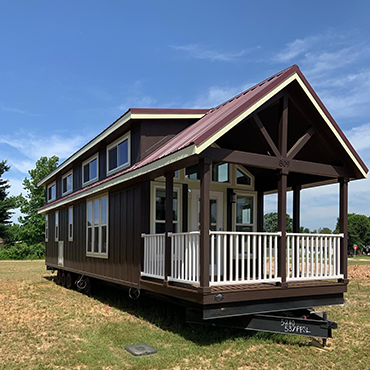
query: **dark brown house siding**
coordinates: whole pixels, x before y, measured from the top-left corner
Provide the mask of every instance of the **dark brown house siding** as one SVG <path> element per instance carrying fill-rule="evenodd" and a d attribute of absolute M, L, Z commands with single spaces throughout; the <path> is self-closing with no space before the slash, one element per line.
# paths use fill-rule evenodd
<path fill-rule="evenodd" d="M 144 182 L 133 187 L 115 190 L 109 194 L 109 235 L 108 258 L 86 257 L 86 200 L 73 205 L 73 241 L 68 241 L 68 208 L 59 209 L 59 224 L 60 232 L 59 241 L 64 241 L 64 267 L 86 273 L 119 280 L 124 285 L 139 284 L 140 277 L 142 254 L 142 242 L 141 233 L 149 231 L 150 213 L 150 187 L 148 182 Z M 46 262 L 57 266 L 58 260 L 58 244 L 55 240 L 55 213 L 49 213 L 49 240 L 46 244 L 47 251 L 46 256 Z"/>

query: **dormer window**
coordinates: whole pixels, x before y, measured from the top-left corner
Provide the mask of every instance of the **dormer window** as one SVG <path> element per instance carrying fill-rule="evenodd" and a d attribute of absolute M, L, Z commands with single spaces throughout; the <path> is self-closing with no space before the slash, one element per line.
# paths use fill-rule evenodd
<path fill-rule="evenodd" d="M 95 155 L 83 163 L 83 174 L 82 172 L 83 177 L 82 182 L 83 182 L 83 186 L 85 186 L 89 184 L 98 180 L 98 154 Z"/>
<path fill-rule="evenodd" d="M 70 172 L 63 176 L 62 179 L 62 194 L 63 196 L 71 192 L 72 192 L 73 186 L 73 174 L 71 170 Z"/>
<path fill-rule="evenodd" d="M 114 172 L 119 169 L 122 169 L 130 165 L 130 133 L 128 133 L 107 147 L 107 174 Z"/>
<path fill-rule="evenodd" d="M 47 187 L 47 201 L 50 202 L 56 199 L 56 184 L 55 182 L 51 184 Z"/>

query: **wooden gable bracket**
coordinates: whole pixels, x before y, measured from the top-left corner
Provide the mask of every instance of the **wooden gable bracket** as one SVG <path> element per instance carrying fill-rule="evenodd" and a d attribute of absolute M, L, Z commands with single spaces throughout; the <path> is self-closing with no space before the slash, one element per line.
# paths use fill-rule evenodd
<path fill-rule="evenodd" d="M 261 121 L 258 115 L 259 114 L 254 114 L 251 118 L 252 123 L 253 123 L 256 130 L 259 135 L 264 141 L 268 149 L 270 149 L 276 157 L 281 157 L 281 154 Z"/>
<path fill-rule="evenodd" d="M 297 141 L 288 152 L 287 155 L 288 158 L 293 159 L 298 153 L 306 144 L 316 132 L 316 130 L 312 127 L 310 128 L 309 128 L 303 136 L 299 139 Z"/>

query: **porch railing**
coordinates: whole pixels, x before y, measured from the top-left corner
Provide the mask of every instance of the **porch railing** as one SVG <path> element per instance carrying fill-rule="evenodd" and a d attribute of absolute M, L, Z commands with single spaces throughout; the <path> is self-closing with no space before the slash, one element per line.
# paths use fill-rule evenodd
<path fill-rule="evenodd" d="M 168 278 L 173 281 L 195 284 L 195 285 L 199 284 L 200 274 L 200 231 L 193 231 L 195 232 L 173 233 L 167 233 L 171 239 L 171 276 Z"/>
<path fill-rule="evenodd" d="M 143 268 L 142 275 L 151 277 L 163 279 L 164 277 L 164 268 L 165 270 L 164 262 L 165 240 L 165 234 L 141 234 L 144 239 L 144 264 Z"/>
<path fill-rule="evenodd" d="M 298 280 L 331 279 L 335 279 L 344 278 L 340 271 L 340 242 L 344 235 L 342 234 L 314 234 L 292 233 L 287 233 L 287 281 Z"/>
<path fill-rule="evenodd" d="M 281 236 L 281 232 L 274 233 L 256 232 L 238 232 L 216 231 L 210 231 L 211 238 L 210 249 L 210 286 L 238 284 L 265 282 L 278 282 L 282 279 L 277 276 L 278 267 L 278 237 Z"/>

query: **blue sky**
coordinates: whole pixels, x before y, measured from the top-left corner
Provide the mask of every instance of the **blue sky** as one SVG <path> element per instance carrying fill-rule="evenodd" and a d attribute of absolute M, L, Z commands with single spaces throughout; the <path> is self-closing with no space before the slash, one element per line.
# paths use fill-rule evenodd
<path fill-rule="evenodd" d="M 369 1 L 312 1 L 308 2 L 286 1 L 139 1 L 14 1 L 1 1 L 0 24 L 1 43 L 0 74 L 0 159 L 7 159 L 12 168 L 8 174 L 12 187 L 11 192 L 16 195 L 22 190 L 21 181 L 40 156 L 56 154 L 63 160 L 102 130 L 130 107 L 199 107 L 206 108 L 214 106 L 251 85 L 292 64 L 298 64 L 307 78 L 367 164 L 370 164 L 370 24 L 368 20 L 370 5 Z M 302 224 L 311 228 L 326 226 L 334 228 L 338 211 L 338 185 L 302 191 Z M 350 183 L 350 212 L 370 215 L 370 184 L 367 179 Z M 265 201 L 266 211 L 276 209 L 276 198 L 270 195 Z"/>

